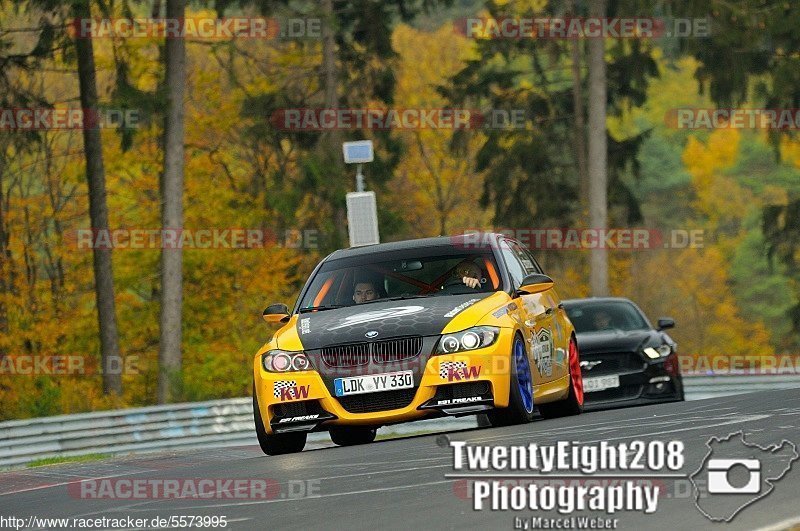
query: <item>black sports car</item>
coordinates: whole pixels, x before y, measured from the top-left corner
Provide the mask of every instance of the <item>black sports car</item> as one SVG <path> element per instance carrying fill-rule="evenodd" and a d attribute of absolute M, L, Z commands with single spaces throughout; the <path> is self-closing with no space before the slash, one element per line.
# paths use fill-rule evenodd
<path fill-rule="evenodd" d="M 674 320 L 670 318 L 659 318 L 657 328 L 653 327 L 639 307 L 626 298 L 610 298 L 566 299 L 563 304 L 576 330 L 581 362 L 586 404 L 587 409 L 594 409 L 648 404 L 656 402 L 684 400 L 684 391 L 676 351 L 677 345 L 664 330 L 675 326 Z"/>

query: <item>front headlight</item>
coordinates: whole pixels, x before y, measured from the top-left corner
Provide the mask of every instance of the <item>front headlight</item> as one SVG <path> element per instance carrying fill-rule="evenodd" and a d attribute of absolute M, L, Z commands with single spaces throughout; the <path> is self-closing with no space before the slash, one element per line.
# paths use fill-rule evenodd
<path fill-rule="evenodd" d="M 666 344 L 655 347 L 648 347 L 644 349 L 644 354 L 648 357 L 652 359 L 657 359 L 665 357 L 671 354 L 672 350 L 670 346 Z"/>
<path fill-rule="evenodd" d="M 310 360 L 303 351 L 287 351 L 277 349 L 268 351 L 268 352 L 262 355 L 262 366 L 266 371 L 279 373 L 284 372 L 311 370 L 311 365 Z"/>
<path fill-rule="evenodd" d="M 477 326 L 460 332 L 443 335 L 437 345 L 435 354 L 450 354 L 463 351 L 473 350 L 486 347 L 491 345 L 498 339 L 500 328 L 489 326 Z"/>

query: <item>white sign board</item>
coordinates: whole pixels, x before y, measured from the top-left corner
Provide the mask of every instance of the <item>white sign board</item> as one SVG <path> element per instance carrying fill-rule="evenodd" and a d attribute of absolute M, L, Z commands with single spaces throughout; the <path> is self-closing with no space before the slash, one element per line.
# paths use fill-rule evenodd
<path fill-rule="evenodd" d="M 350 192 L 346 196 L 348 227 L 350 243 L 351 247 L 376 244 L 380 243 L 375 193 L 371 191 L 365 192 Z"/>
<path fill-rule="evenodd" d="M 373 145 L 371 140 L 344 142 L 343 147 L 344 160 L 347 164 L 372 162 L 374 159 Z"/>

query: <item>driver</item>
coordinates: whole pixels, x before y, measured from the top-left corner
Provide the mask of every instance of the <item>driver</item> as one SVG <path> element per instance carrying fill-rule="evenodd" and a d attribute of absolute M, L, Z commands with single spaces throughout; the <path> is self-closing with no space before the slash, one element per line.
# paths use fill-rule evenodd
<path fill-rule="evenodd" d="M 606 310 L 600 310 L 595 312 L 593 316 L 593 323 L 596 330 L 608 330 L 613 328 L 611 324 L 611 316 Z"/>
<path fill-rule="evenodd" d="M 360 280 L 356 282 L 354 289 L 353 299 L 356 304 L 360 304 L 380 298 L 374 282 L 369 280 Z"/>
<path fill-rule="evenodd" d="M 475 289 L 480 288 L 481 284 L 480 278 L 481 276 L 481 271 L 479 267 L 468 259 L 466 259 L 457 264 L 453 271 L 453 278 L 460 278 L 461 282 L 468 287 Z"/>

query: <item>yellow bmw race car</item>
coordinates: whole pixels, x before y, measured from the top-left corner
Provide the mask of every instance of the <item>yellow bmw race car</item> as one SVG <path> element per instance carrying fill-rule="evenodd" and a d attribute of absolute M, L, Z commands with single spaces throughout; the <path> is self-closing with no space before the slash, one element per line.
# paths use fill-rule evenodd
<path fill-rule="evenodd" d="M 327 431 L 336 445 L 372 443 L 379 426 L 438 416 L 457 416 L 485 413 L 493 426 L 531 422 L 535 408 L 546 418 L 578 414 L 583 410 L 583 387 L 575 331 L 564 310 L 551 278 L 545 275 L 531 253 L 516 242 L 498 234 L 479 233 L 453 237 L 438 237 L 338 250 L 319 263 L 304 286 L 292 312 L 285 304 L 273 304 L 264 311 L 265 321 L 284 324 L 254 358 L 254 415 L 259 444 L 267 455 L 301 452 L 310 431 Z"/>

